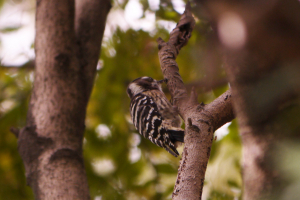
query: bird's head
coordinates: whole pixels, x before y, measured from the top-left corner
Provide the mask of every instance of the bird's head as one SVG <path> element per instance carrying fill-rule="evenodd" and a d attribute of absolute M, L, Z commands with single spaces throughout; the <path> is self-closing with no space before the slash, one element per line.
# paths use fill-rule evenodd
<path fill-rule="evenodd" d="M 159 81 L 158 81 L 150 77 L 144 76 L 145 77 L 141 77 L 134 80 L 129 84 L 127 89 L 127 93 L 130 98 L 134 97 L 136 95 L 146 91 L 153 90 L 158 90 L 162 91 L 161 84 L 162 83 L 166 81 L 164 79 Z"/>

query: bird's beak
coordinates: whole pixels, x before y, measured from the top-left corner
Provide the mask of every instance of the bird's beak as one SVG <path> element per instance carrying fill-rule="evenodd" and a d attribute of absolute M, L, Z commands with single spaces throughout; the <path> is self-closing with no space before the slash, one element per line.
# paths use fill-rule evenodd
<path fill-rule="evenodd" d="M 166 79 L 164 79 L 157 81 L 158 84 L 162 84 L 162 83 L 166 82 Z"/>

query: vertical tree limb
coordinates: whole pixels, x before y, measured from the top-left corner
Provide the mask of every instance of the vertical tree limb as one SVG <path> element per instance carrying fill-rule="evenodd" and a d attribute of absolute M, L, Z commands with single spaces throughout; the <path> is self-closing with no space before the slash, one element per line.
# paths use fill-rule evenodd
<path fill-rule="evenodd" d="M 175 29 L 170 34 L 169 42 L 165 42 L 160 38 L 157 40 L 159 45 L 159 56 L 161 67 L 164 77 L 167 81 L 168 88 L 171 94 L 173 100 L 173 104 L 177 106 L 180 114 L 185 122 L 186 126 L 184 139 L 185 145 L 178 173 L 177 179 L 172 196 L 174 200 L 191 199 L 201 199 L 205 173 L 208 161 L 210 155 L 210 151 L 213 139 L 213 134 L 215 130 L 225 123 L 232 120 L 234 117 L 231 104 L 231 92 L 228 91 L 222 95 L 209 105 L 205 105 L 197 103 L 197 95 L 193 89 L 189 97 L 180 75 L 178 66 L 175 60 L 180 50 L 187 42 L 191 35 L 195 22 L 191 13 L 191 8 L 188 2 L 185 11 Z"/>

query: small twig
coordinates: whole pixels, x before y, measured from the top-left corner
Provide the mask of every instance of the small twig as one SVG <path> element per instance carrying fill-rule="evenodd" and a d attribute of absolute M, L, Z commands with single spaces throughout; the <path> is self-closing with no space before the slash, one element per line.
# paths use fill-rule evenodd
<path fill-rule="evenodd" d="M 192 119 L 190 118 L 188 118 L 188 128 L 189 128 L 196 132 L 197 133 L 201 132 L 200 131 L 200 128 L 197 126 L 192 124 Z"/>
<path fill-rule="evenodd" d="M 12 127 L 11 126 L 10 130 L 16 137 L 17 139 L 19 136 L 19 134 L 20 130 L 18 128 Z"/>
<path fill-rule="evenodd" d="M 191 128 L 192 125 L 192 121 L 191 118 L 188 118 L 188 124 Z"/>

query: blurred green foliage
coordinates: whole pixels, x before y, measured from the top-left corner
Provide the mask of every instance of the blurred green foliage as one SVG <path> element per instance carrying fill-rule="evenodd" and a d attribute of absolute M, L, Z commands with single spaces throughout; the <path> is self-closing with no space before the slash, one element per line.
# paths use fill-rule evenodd
<path fill-rule="evenodd" d="M 87 110 L 86 129 L 84 144 L 84 151 L 85 165 L 92 199 L 100 200 L 123 199 L 138 200 L 145 199 L 150 200 L 171 199 L 172 190 L 175 182 L 180 159 L 173 157 L 163 149 L 156 146 L 139 136 L 130 121 L 129 110 L 130 99 L 126 96 L 126 88 L 129 82 L 140 76 L 150 76 L 156 79 L 162 79 L 157 52 L 158 54 L 156 39 L 160 37 L 167 41 L 169 32 L 161 26 L 157 26 L 154 33 L 130 29 L 122 32 L 118 27 L 111 38 L 105 38 L 100 56 L 99 67 L 94 87 Z M 23 164 L 17 150 L 17 141 L 14 135 L 9 131 L 10 127 L 21 127 L 25 125 L 28 100 L 33 80 L 33 71 L 26 69 L 5 68 L 1 66 L 0 75 L 0 199 L 12 199 L 29 200 L 33 199 L 32 191 L 26 184 Z M 218 138 L 213 144 L 210 160 L 207 171 L 203 199 L 218 200 L 239 199 L 241 195 L 241 170 L 240 163 L 241 145 L 238 133 L 237 123 L 234 121 L 229 127 L 229 133 L 222 138 Z M 182 49 L 177 59 L 181 74 L 185 83 L 191 83 L 208 78 L 207 71 L 209 66 L 205 66 L 205 37 L 199 33 L 195 31 L 187 46 Z M 171 3 L 164 3 L 155 13 L 157 19 L 170 20 L 176 22 L 179 18 L 179 14 L 174 11 Z M 199 95 L 199 101 L 206 103 L 213 101 L 218 96 L 228 89 L 228 85 L 224 85 Z M 215 69 L 218 78 L 224 77 L 224 70 L 220 67 Z M 144 11 L 149 11 L 148 1 L 141 1 Z M 124 9 L 127 2 L 122 3 L 115 3 L 114 7 Z M 201 19 L 196 23 L 201 25 Z M 182 152 L 182 147 L 178 150 Z"/>
<path fill-rule="evenodd" d="M 22 70 L 13 71 L 9 69 L 5 70 L 1 68 L 0 73 L 0 133 L 0 199 L 19 199 L 21 200 L 34 199 L 30 188 L 26 184 L 24 173 L 25 173 L 22 161 L 17 150 L 17 141 L 14 135 L 9 131 L 10 127 L 21 127 L 25 125 L 26 116 L 28 100 L 30 93 L 32 83 L 30 78 L 33 76 L 33 72 Z"/>

